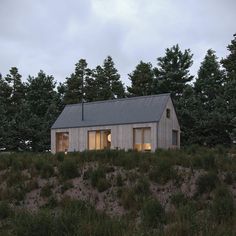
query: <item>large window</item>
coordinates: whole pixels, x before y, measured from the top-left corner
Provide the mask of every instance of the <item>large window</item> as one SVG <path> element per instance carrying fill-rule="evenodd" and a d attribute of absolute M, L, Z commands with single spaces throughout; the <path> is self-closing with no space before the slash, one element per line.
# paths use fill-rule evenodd
<path fill-rule="evenodd" d="M 172 130 L 172 145 L 177 146 L 178 144 L 178 131 L 176 130 Z"/>
<path fill-rule="evenodd" d="M 151 128 L 134 128 L 133 132 L 134 136 L 134 149 L 140 151 L 150 151 L 151 149 Z"/>
<path fill-rule="evenodd" d="M 106 149 L 110 149 L 111 143 L 111 131 L 109 130 L 98 130 L 96 131 L 89 131 L 88 134 L 88 149 L 91 150 L 97 150 Z"/>
<path fill-rule="evenodd" d="M 69 133 L 67 132 L 60 132 L 56 133 L 56 152 L 64 152 L 68 151 L 69 145 Z"/>

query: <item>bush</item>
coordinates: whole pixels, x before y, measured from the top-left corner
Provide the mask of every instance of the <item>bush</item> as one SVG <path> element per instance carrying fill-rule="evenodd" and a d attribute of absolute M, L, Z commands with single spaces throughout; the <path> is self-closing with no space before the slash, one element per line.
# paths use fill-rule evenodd
<path fill-rule="evenodd" d="M 42 210 L 38 212 L 40 213 L 35 214 L 27 212 L 22 212 L 17 214 L 14 220 L 13 227 L 13 235 L 22 236 L 41 236 L 46 235 L 44 236 L 54 235 L 54 230 L 53 218 L 51 214 L 47 211 L 42 211 Z"/>
<path fill-rule="evenodd" d="M 173 167 L 169 161 L 170 160 L 165 160 L 165 158 L 159 160 L 157 166 L 154 167 L 151 171 L 149 175 L 150 179 L 155 182 L 160 184 L 164 184 L 168 182 L 168 181 L 172 179 L 174 180 L 178 179 L 177 173 L 176 172 Z"/>
<path fill-rule="evenodd" d="M 40 194 L 40 196 L 44 197 L 48 197 L 52 195 L 52 190 L 51 189 L 52 187 L 48 184 L 43 187 L 42 188 Z"/>
<path fill-rule="evenodd" d="M 11 214 L 12 213 L 10 205 L 6 202 L 5 201 L 1 201 L 0 204 L 0 220 L 2 220 L 8 218 Z"/>
<path fill-rule="evenodd" d="M 103 168 L 99 167 L 99 168 L 93 171 L 92 172 L 90 177 L 91 179 L 91 183 L 93 187 L 96 187 L 99 181 L 99 179 L 104 178 L 102 179 L 106 178 L 106 176 L 105 172 Z"/>
<path fill-rule="evenodd" d="M 111 187 L 111 185 L 107 179 L 105 178 L 101 178 L 98 180 L 97 187 L 98 191 L 101 192 L 102 192 L 106 190 Z"/>
<path fill-rule="evenodd" d="M 201 194 L 205 193 L 210 192 L 214 189 L 219 181 L 219 180 L 216 174 L 214 173 L 209 173 L 199 176 L 196 182 L 197 188 L 197 194 Z"/>
<path fill-rule="evenodd" d="M 47 162 L 42 162 L 44 163 L 41 168 L 40 175 L 42 178 L 48 178 L 53 176 L 54 172 L 54 168 L 52 164 Z"/>
<path fill-rule="evenodd" d="M 187 200 L 185 196 L 182 192 L 178 192 L 180 193 L 173 194 L 171 197 L 171 202 L 175 207 L 179 208 L 179 207 L 184 205 L 184 203 L 185 205 Z"/>
<path fill-rule="evenodd" d="M 225 221 L 232 219 L 235 209 L 234 200 L 232 195 L 226 187 L 219 186 L 216 190 L 212 205 L 212 212 L 214 217 L 218 223 L 222 223 L 220 222 Z"/>
<path fill-rule="evenodd" d="M 74 160 L 70 159 L 65 159 L 62 163 L 59 169 L 59 172 L 61 176 L 65 179 L 70 179 L 75 178 L 79 176 L 79 173 L 76 162 Z"/>
<path fill-rule="evenodd" d="M 146 178 L 142 178 L 140 179 L 139 179 L 137 183 L 134 187 L 134 191 L 137 195 L 146 196 L 150 194 L 150 185 L 147 179 Z"/>
<path fill-rule="evenodd" d="M 144 205 L 141 211 L 141 215 L 142 223 L 143 223 L 145 227 L 157 228 L 161 226 L 165 223 L 166 219 L 165 212 L 164 208 L 162 207 L 158 200 L 154 199 L 150 199 L 152 200 L 148 200 Z"/>
<path fill-rule="evenodd" d="M 123 184 L 123 180 L 121 174 L 118 174 L 116 177 L 116 185 L 119 187 L 123 186 L 124 182 Z"/>
<path fill-rule="evenodd" d="M 134 210 L 138 208 L 138 203 L 134 192 L 133 189 L 124 188 L 123 190 L 122 188 L 121 197 L 121 203 L 124 208 L 125 209 L 130 210 L 128 209 Z"/>

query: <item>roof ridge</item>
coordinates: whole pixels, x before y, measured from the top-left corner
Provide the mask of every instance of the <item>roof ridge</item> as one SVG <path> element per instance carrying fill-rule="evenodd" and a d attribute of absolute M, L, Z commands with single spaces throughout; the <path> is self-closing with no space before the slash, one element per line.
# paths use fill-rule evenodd
<path fill-rule="evenodd" d="M 170 96 L 170 93 L 164 93 L 160 94 L 148 95 L 143 96 L 139 96 L 124 98 L 113 99 L 105 100 L 98 101 L 88 102 L 84 102 L 84 105 L 88 105 L 96 103 L 96 104 L 101 103 L 113 102 L 120 101 L 131 100 L 135 100 L 143 98 L 157 97 L 162 96 Z M 81 105 L 81 103 L 77 103 L 75 104 L 67 104 L 66 107 L 73 106 L 77 106 Z"/>

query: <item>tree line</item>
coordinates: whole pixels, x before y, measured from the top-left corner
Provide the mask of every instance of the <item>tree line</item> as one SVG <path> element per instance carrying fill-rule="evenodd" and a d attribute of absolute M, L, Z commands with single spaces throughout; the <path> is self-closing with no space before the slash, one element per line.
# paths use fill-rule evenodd
<path fill-rule="evenodd" d="M 165 93 L 170 93 L 174 102 L 181 127 L 181 133 L 182 145 L 196 144 L 210 146 L 214 146 L 218 144 L 229 146 L 236 140 L 236 33 L 228 47 L 228 55 L 224 58 L 219 60 L 214 50 L 208 49 L 195 78 L 189 71 L 193 63 L 193 55 L 189 49 L 181 50 L 178 44 L 166 49 L 164 57 L 158 57 L 155 67 L 149 62 L 141 61 L 128 76 L 132 84 L 125 88 L 111 56 L 106 57 L 102 65 L 98 65 L 95 69 L 90 69 L 85 59 L 80 59 L 76 65 L 74 72 L 66 78 L 64 83 L 57 84 L 53 76 L 41 71 L 34 77 L 29 75 L 26 82 L 22 82 L 22 77 L 16 67 L 12 67 L 4 78 L 0 73 L 0 147 L 9 150 L 21 150 L 44 151 L 50 149 L 50 128 L 53 123 L 66 104 L 79 103 L 83 98 L 85 102 L 156 94 Z"/>

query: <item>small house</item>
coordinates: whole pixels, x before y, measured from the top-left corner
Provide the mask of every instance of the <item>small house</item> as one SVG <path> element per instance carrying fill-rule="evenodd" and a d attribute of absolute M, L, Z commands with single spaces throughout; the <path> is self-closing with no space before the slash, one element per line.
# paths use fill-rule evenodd
<path fill-rule="evenodd" d="M 154 151 L 158 148 L 167 149 L 176 148 L 180 148 L 180 127 L 172 100 L 169 94 L 162 94 L 158 95 L 154 95 L 102 101 L 66 105 L 62 112 L 51 128 L 51 149 L 52 153 L 61 152 L 69 152 L 89 150 L 116 149 L 121 149 L 128 150 L 132 149 L 140 151 Z"/>

